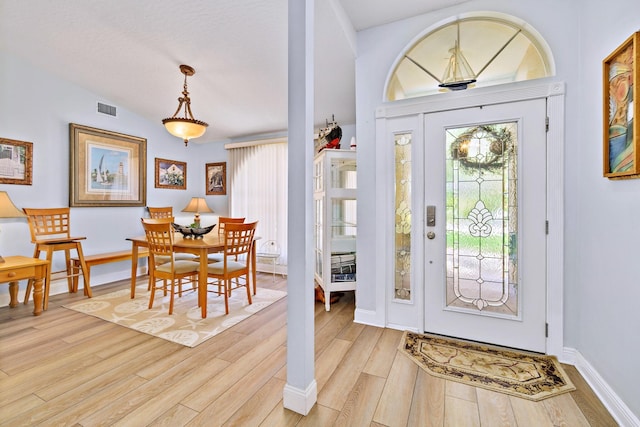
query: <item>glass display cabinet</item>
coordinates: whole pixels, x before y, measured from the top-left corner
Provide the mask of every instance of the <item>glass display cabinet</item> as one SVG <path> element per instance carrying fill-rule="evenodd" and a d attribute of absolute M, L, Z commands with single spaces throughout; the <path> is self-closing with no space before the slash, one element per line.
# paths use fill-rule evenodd
<path fill-rule="evenodd" d="M 353 291 L 356 289 L 356 220 L 357 216 L 356 193 L 356 152 L 352 150 L 326 149 L 316 155 L 314 162 L 314 230 L 315 282 L 324 290 L 325 308 L 330 311 L 331 292 Z"/>

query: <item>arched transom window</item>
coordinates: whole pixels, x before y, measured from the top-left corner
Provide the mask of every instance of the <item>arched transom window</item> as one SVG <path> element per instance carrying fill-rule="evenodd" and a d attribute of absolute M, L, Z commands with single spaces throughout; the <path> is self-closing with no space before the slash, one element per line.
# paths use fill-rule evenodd
<path fill-rule="evenodd" d="M 386 89 L 386 98 L 390 101 L 416 97 L 446 91 L 467 89 L 541 78 L 554 75 L 553 62 L 548 46 L 535 30 L 523 22 L 518 22 L 502 16 L 480 16 L 461 18 L 429 31 L 414 43 L 397 59 L 394 71 L 390 75 Z"/>

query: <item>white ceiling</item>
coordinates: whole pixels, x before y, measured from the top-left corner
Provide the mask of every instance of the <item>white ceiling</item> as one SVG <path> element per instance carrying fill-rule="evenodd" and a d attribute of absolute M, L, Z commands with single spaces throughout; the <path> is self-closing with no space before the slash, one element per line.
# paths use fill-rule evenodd
<path fill-rule="evenodd" d="M 85 88 L 102 98 L 96 100 L 124 108 L 161 125 L 161 119 L 174 115 L 184 78 L 177 67 L 183 63 L 195 67 L 196 73 L 188 82 L 194 117 L 210 124 L 207 132 L 198 142 L 240 140 L 255 135 L 266 135 L 284 131 L 287 127 L 287 0 L 134 0 L 0 0 L 0 50 L 5 50 L 36 66 Z M 349 39 L 345 34 L 461 3 L 467 0 L 316 0 L 316 20 L 315 121 L 319 128 L 333 115 L 339 124 L 355 123 L 354 55 Z"/>

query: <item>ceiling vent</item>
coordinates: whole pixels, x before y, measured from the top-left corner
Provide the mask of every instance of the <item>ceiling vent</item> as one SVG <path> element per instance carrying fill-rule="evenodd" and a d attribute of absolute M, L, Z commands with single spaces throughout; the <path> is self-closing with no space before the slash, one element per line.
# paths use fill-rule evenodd
<path fill-rule="evenodd" d="M 105 104 L 98 102 L 97 106 L 98 108 L 98 112 L 101 113 L 113 116 L 115 117 L 116 115 L 116 107 Z"/>

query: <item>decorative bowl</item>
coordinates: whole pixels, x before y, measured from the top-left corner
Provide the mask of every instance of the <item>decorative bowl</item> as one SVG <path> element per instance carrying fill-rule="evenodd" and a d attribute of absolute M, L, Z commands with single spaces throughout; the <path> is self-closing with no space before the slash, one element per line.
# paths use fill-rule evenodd
<path fill-rule="evenodd" d="M 182 234 L 184 238 L 190 238 L 194 239 L 203 238 L 203 236 L 213 230 L 216 224 L 210 226 L 202 227 L 198 228 L 189 226 L 185 226 L 174 223 L 171 223 L 174 229 Z"/>

